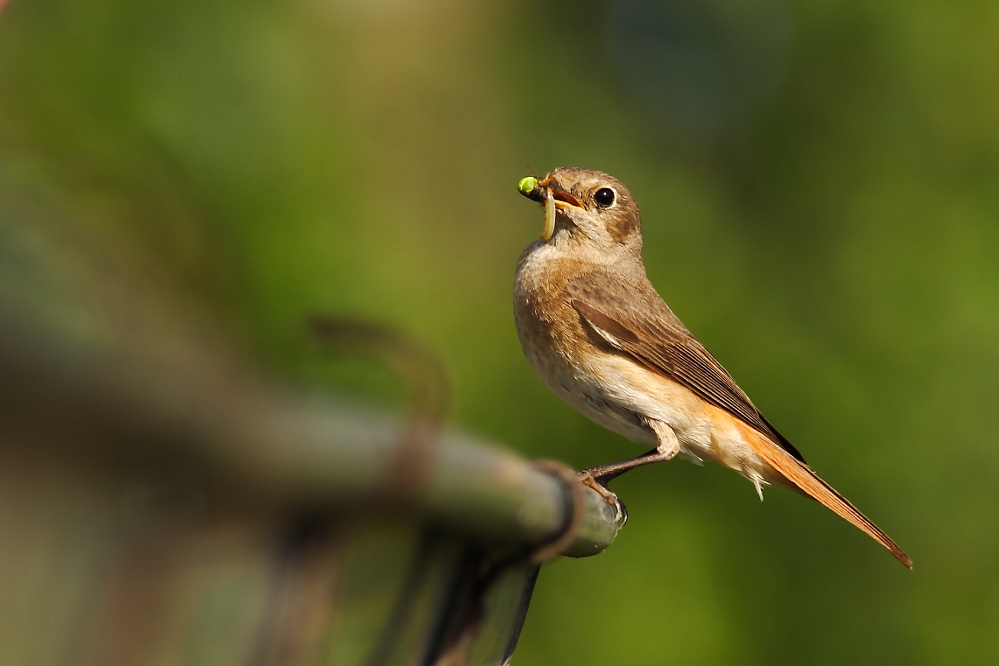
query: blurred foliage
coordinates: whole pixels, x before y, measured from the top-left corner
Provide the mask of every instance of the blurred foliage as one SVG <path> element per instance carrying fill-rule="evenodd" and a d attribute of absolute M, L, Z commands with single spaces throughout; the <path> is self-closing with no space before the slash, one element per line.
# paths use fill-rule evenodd
<path fill-rule="evenodd" d="M 592 560 L 556 562 L 542 573 L 516 660 L 518 664 L 991 664 L 999 661 L 998 450 L 990 427 L 999 394 L 999 41 L 999 5 L 983 0 L 958 3 L 748 0 L 605 0 L 500 3 L 418 0 L 179 1 L 162 3 L 13 0 L 0 16 L 0 218 L 65 243 L 107 253 L 147 279 L 166 281 L 249 345 L 271 368 L 303 381 L 392 398 L 393 378 L 347 364 L 330 367 L 307 338 L 305 320 L 314 313 L 348 313 L 402 326 L 438 349 L 452 370 L 457 421 L 526 451 L 583 466 L 635 455 L 637 447 L 577 416 L 544 388 L 521 357 L 509 309 L 516 256 L 539 232 L 542 214 L 514 191 L 518 177 L 566 164 L 602 169 L 624 180 L 643 208 L 649 276 L 674 309 L 820 473 L 859 505 L 914 557 L 910 574 L 863 536 L 817 505 L 775 489 L 761 506 L 750 484 L 723 469 L 676 463 L 633 472 L 615 484 L 633 516 L 612 550 Z"/>

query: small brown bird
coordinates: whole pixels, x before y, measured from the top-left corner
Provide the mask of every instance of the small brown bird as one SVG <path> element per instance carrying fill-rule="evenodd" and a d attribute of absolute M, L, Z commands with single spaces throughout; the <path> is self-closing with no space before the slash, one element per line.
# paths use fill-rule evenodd
<path fill-rule="evenodd" d="M 638 458 L 582 471 L 583 480 L 613 502 L 617 498 L 605 487 L 611 479 L 635 467 L 671 459 L 678 454 L 698 463 L 706 458 L 732 469 L 751 480 L 762 500 L 762 485 L 773 484 L 790 488 L 816 500 L 879 542 L 909 569 L 912 561 L 886 534 L 808 467 L 800 453 L 770 425 L 719 362 L 701 345 L 672 312 L 648 280 L 641 254 L 643 240 L 639 210 L 629 191 L 613 177 L 597 171 L 562 166 L 540 180 L 525 177 L 518 186 L 522 194 L 546 206 L 545 232 L 520 257 L 516 274 L 514 308 L 517 330 L 525 355 L 542 380 L 567 403 L 598 424 L 635 441 L 657 447 Z"/>

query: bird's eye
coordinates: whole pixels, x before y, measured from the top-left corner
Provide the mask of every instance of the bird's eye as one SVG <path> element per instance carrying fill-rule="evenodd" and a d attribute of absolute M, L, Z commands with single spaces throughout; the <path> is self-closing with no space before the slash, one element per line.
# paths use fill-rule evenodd
<path fill-rule="evenodd" d="M 609 188 L 599 188 L 594 195 L 594 200 L 599 207 L 607 207 L 613 204 L 615 200 L 615 194 L 613 190 Z"/>

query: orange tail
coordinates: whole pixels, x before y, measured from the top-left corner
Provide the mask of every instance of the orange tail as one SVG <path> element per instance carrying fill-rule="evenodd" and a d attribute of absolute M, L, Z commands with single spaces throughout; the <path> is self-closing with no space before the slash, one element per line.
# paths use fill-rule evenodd
<path fill-rule="evenodd" d="M 912 570 L 912 561 L 887 535 L 833 488 L 815 474 L 805 465 L 758 433 L 752 432 L 745 438 L 750 444 L 755 453 L 787 479 L 791 484 L 835 513 L 871 537 L 887 549 L 905 566 Z"/>

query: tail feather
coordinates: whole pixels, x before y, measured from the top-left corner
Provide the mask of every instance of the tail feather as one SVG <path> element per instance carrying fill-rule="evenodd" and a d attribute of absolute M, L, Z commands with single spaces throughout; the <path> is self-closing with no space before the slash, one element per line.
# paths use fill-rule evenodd
<path fill-rule="evenodd" d="M 768 464 L 776 470 L 800 491 L 814 499 L 868 535 L 884 547 L 905 566 L 912 570 L 912 561 L 895 542 L 837 491 L 820 478 L 805 465 L 797 460 L 788 453 L 762 436 L 754 432 L 747 438 L 752 449 Z"/>

